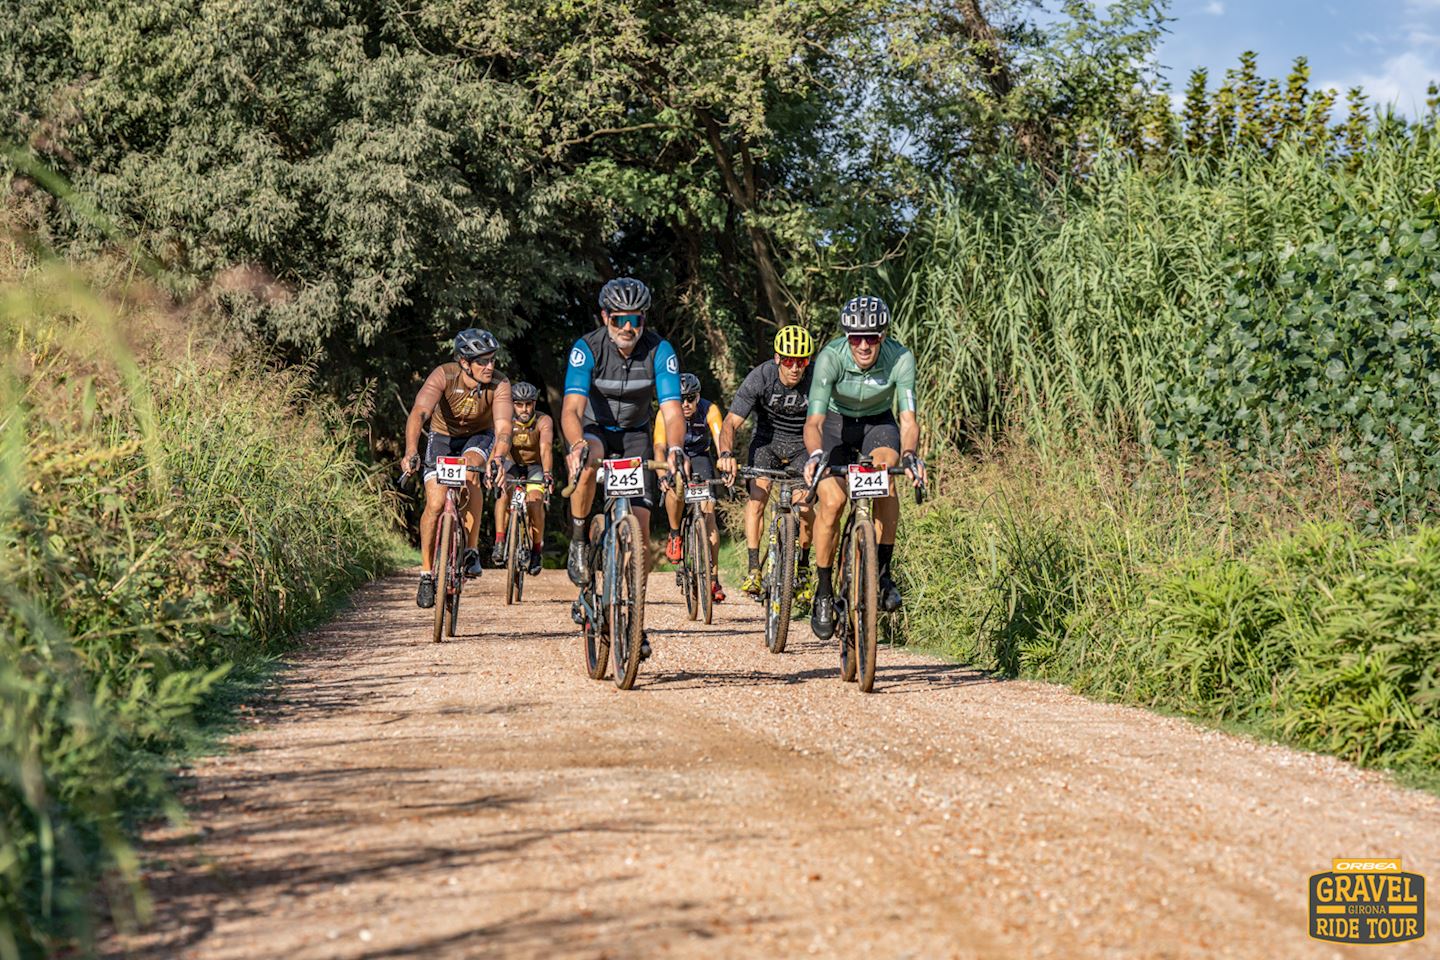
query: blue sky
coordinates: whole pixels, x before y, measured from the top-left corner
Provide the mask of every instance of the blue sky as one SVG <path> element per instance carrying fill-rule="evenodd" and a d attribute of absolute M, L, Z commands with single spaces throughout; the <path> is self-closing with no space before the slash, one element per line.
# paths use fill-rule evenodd
<path fill-rule="evenodd" d="M 1427 82 L 1440 79 L 1440 0 L 1374 0 L 1355 2 L 1330 0 L 1171 0 L 1169 31 L 1159 50 L 1159 59 L 1174 90 L 1182 91 L 1193 67 L 1208 67 L 1213 90 L 1227 68 L 1237 65 L 1239 54 L 1246 49 L 1257 51 L 1262 76 L 1284 76 L 1296 56 L 1304 55 L 1310 60 L 1312 85 L 1346 88 L 1355 84 L 1363 85 L 1372 102 L 1394 102 L 1401 111 L 1414 116 L 1423 111 Z"/>

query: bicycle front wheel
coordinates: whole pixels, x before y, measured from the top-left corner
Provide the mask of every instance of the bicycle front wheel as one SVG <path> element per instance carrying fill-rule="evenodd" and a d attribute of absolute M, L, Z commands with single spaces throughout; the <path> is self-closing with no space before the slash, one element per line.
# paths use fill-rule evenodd
<path fill-rule="evenodd" d="M 448 513 L 442 513 L 435 533 L 434 554 L 432 569 L 437 597 L 434 606 L 433 641 L 438 643 L 443 639 L 450 603 L 449 579 L 452 562 L 452 549 L 451 542 L 454 536 L 454 518 Z"/>
<path fill-rule="evenodd" d="M 619 688 L 627 690 L 633 687 L 638 672 L 643 634 L 645 579 L 644 543 L 638 519 L 631 513 L 617 519 L 613 532 L 615 556 L 615 583 L 606 585 L 610 600 L 609 611 L 609 634 L 615 672 L 614 681 Z"/>
<path fill-rule="evenodd" d="M 693 523 L 688 514 L 682 521 L 682 545 L 683 555 L 681 563 L 681 575 L 682 587 L 685 597 L 688 619 L 693 620 L 697 619 L 700 613 L 699 581 L 697 568 L 698 558 L 693 546 Z"/>
<path fill-rule="evenodd" d="M 523 588 L 523 574 L 520 563 L 528 563 L 528 551 L 524 551 L 526 555 L 521 560 L 521 529 L 524 524 L 512 503 L 507 529 L 506 578 L 506 604 L 509 605 L 520 601 Z"/>
<path fill-rule="evenodd" d="M 857 680 L 860 691 L 868 693 L 872 691 L 876 672 L 878 620 L 878 560 L 874 524 L 868 520 L 857 523 L 855 533 L 855 563 L 851 580 L 851 594 L 848 605 L 856 656 Z"/>
<path fill-rule="evenodd" d="M 793 599 L 795 568 L 796 521 L 792 514 L 785 513 L 776 518 L 774 535 L 770 541 L 769 573 L 766 579 L 766 634 L 767 648 L 774 654 L 782 653 L 786 646 Z"/>
<path fill-rule="evenodd" d="M 694 569 L 696 590 L 700 612 L 706 625 L 713 622 L 713 594 L 711 590 L 711 583 L 713 578 L 712 561 L 707 527 L 704 520 L 704 514 L 697 507 L 694 517 L 689 525 L 690 542 L 686 546 L 687 553 L 693 552 L 696 559 Z"/>

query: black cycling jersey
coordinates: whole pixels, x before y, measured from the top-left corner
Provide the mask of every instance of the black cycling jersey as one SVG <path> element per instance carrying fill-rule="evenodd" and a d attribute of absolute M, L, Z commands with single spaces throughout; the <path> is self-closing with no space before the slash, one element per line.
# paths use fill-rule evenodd
<path fill-rule="evenodd" d="M 748 418 L 752 411 L 756 413 L 755 443 L 765 444 L 775 440 L 798 442 L 802 440 L 813 370 L 808 367 L 796 387 L 787 387 L 781 382 L 777 363 L 773 358 L 757 366 L 748 374 L 732 401 L 729 412 L 743 419 Z"/>
<path fill-rule="evenodd" d="M 584 423 L 610 430 L 650 429 L 652 397 L 662 403 L 680 399 L 678 360 L 670 343 L 649 329 L 642 333 L 629 357 L 622 356 L 603 326 L 578 339 L 570 352 L 564 391 L 566 395 L 583 395 L 588 397 Z"/>

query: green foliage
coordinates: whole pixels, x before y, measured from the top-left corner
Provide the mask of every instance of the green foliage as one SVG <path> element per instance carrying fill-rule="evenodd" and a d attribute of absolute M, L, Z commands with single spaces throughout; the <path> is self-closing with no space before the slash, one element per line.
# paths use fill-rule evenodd
<path fill-rule="evenodd" d="M 1263 248 L 1234 253 L 1223 267 L 1229 278 L 1223 307 L 1187 326 L 1175 370 L 1160 370 L 1152 419 L 1156 445 L 1170 457 L 1191 456 L 1209 443 L 1225 442 L 1253 462 L 1275 454 L 1335 446 L 1337 456 L 1374 496 L 1371 522 L 1433 512 L 1435 491 L 1440 490 L 1440 423 L 1436 419 L 1440 331 L 1434 298 L 1440 280 L 1440 228 L 1435 196 L 1416 168 L 1412 182 L 1392 183 L 1387 191 L 1340 198 L 1313 217 L 1314 239 L 1273 252 Z"/>
<path fill-rule="evenodd" d="M 143 915 L 146 905 L 125 835 L 128 818 L 165 801 L 166 754 L 186 739 L 191 714 L 235 663 L 276 648 L 287 634 L 319 617 L 350 588 L 389 566 L 396 554 L 391 515 L 375 482 L 355 461 L 343 412 L 308 395 L 303 371 L 277 372 L 260 362 L 196 349 L 183 319 L 147 300 L 145 291 L 111 279 L 115 300 L 96 293 L 86 280 L 51 267 L 26 268 L 12 246 L 0 295 L 0 586 L 0 957 L 52 955 L 88 938 L 98 900 L 123 925 Z"/>
<path fill-rule="evenodd" d="M 906 637 L 1004 674 L 1066 682 L 1085 694 L 1184 714 L 1433 782 L 1440 751 L 1440 529 L 1428 525 L 1393 541 L 1366 534 L 1338 516 L 1342 505 L 1325 492 L 1325 482 L 1298 469 L 1281 477 L 1180 476 L 1157 464 L 1137 471 L 1124 458 L 1081 460 L 1072 452 L 1055 459 L 1012 449 L 999 461 L 968 468 L 957 464 L 940 499 L 907 523 L 897 554 L 906 588 Z M 1312 500 L 1296 501 L 1287 491 L 1306 489 Z"/>

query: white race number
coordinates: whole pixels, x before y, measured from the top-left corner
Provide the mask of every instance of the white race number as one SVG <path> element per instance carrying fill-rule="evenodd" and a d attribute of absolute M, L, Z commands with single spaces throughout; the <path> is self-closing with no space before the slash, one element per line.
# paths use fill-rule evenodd
<path fill-rule="evenodd" d="M 437 457 L 436 464 L 436 480 L 443 485 L 453 487 L 464 487 L 466 478 L 466 463 L 462 457 L 443 457 Z"/>
<path fill-rule="evenodd" d="M 685 492 L 685 502 L 689 503 L 694 502 L 706 502 L 714 499 L 709 482 L 705 483 L 693 484 L 687 484 Z"/>
<path fill-rule="evenodd" d="M 851 499 L 878 498 L 887 496 L 889 492 L 889 477 L 886 467 L 869 467 L 857 464 L 852 464 L 847 467 L 849 491 Z"/>
<path fill-rule="evenodd" d="M 606 495 L 610 497 L 639 497 L 644 495 L 644 460 L 640 458 L 604 460 Z"/>

